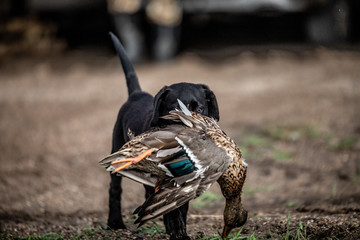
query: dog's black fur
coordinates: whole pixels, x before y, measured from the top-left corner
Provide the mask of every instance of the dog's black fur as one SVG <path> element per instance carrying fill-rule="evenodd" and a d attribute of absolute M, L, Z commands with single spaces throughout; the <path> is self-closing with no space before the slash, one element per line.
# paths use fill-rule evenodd
<path fill-rule="evenodd" d="M 178 108 L 177 99 L 180 99 L 192 111 L 196 111 L 219 120 L 219 113 L 216 98 L 213 92 L 206 86 L 201 84 L 183 83 L 174 84 L 170 86 L 165 86 L 158 92 L 154 98 L 149 94 L 141 90 L 136 74 L 131 63 L 127 57 L 123 48 L 116 36 L 111 33 L 110 34 L 120 59 L 126 78 L 129 96 L 127 101 L 121 108 L 118 115 L 113 132 L 112 153 L 120 149 L 129 140 L 128 131 L 130 129 L 134 135 L 138 135 L 149 129 L 153 126 L 163 126 L 171 123 L 158 117 L 168 114 L 170 110 Z M 109 211 L 108 226 L 112 229 L 126 228 L 123 222 L 121 212 L 121 177 L 112 174 L 109 193 Z M 188 202 L 179 208 L 169 213 L 164 215 L 164 223 L 166 228 L 166 232 L 169 234 L 171 239 L 189 239 L 186 232 L 186 216 L 188 208 Z M 146 190 L 146 199 L 155 191 L 152 187 L 145 186 Z"/>

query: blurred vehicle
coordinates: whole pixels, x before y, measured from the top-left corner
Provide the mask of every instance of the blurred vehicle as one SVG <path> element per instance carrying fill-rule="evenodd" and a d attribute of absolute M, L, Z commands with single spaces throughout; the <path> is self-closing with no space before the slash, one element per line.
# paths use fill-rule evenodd
<path fill-rule="evenodd" d="M 352 6 L 357 0 L 344 0 L 108 0 L 109 11 L 113 14 L 113 18 L 118 34 L 122 39 L 132 59 L 135 60 L 139 58 L 143 51 L 145 30 L 140 25 L 144 20 L 150 23 L 152 39 L 151 52 L 153 57 L 158 60 L 163 60 L 170 59 L 176 54 L 180 39 L 180 26 L 184 17 L 189 17 L 199 14 L 221 14 L 256 15 L 270 14 L 276 16 L 287 14 L 302 14 L 305 28 L 305 33 L 309 41 L 318 44 L 330 44 L 341 43 L 349 39 L 349 34 L 351 23 Z"/>
<path fill-rule="evenodd" d="M 24 3 L 26 9 L 31 12 L 52 14 L 61 12 L 67 14 L 57 18 L 68 26 L 74 25 L 72 18 L 68 17 L 70 12 L 76 17 L 85 10 L 93 10 L 88 12 L 93 20 L 92 25 L 84 21 L 81 29 L 77 29 L 72 33 L 75 37 L 83 29 L 90 29 L 95 25 L 101 25 L 101 17 L 96 18 L 95 13 L 102 11 L 110 15 L 115 31 L 122 41 L 132 61 L 136 61 L 149 52 L 153 58 L 160 61 L 170 59 L 177 53 L 180 42 L 180 31 L 184 18 L 189 18 L 200 15 L 227 14 L 254 16 L 260 16 L 265 14 L 275 17 L 284 15 L 297 14 L 301 15 L 305 34 L 309 41 L 318 44 L 333 44 L 347 41 L 355 24 L 353 20 L 360 5 L 359 0 L 105 0 L 65 0 L 61 1 L 53 0 L 32 0 L 14 1 L 6 0 L 9 4 Z M 81 21 L 81 17 L 75 21 Z"/>
<path fill-rule="evenodd" d="M 349 17 L 349 1 L 345 0 L 219 0 L 183 0 L 183 6 L 184 12 L 193 13 L 202 12 L 211 13 L 220 12 L 246 14 L 258 14 L 269 13 L 278 14 L 301 13 L 306 14 L 305 22 L 306 26 L 306 29 L 309 40 L 318 43 L 331 43 L 344 40 L 348 37 Z"/>

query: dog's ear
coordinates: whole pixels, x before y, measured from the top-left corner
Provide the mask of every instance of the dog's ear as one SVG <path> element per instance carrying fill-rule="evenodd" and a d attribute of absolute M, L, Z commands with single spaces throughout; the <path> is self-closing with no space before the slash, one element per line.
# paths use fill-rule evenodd
<path fill-rule="evenodd" d="M 218 107 L 217 100 L 214 93 L 210 90 L 208 86 L 201 84 L 204 90 L 206 95 L 206 99 L 208 102 L 208 116 L 213 118 L 217 121 L 219 121 L 220 117 L 219 116 L 219 111 Z"/>
<path fill-rule="evenodd" d="M 158 123 L 161 112 L 161 108 L 164 104 L 164 101 L 166 96 L 170 90 L 169 90 L 168 86 L 164 86 L 155 96 L 153 105 L 154 105 L 153 113 L 151 121 L 151 126 L 158 126 Z"/>

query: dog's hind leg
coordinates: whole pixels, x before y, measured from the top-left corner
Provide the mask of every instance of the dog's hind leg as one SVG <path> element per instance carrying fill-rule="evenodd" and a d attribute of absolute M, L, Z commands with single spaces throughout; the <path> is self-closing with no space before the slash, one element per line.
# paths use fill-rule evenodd
<path fill-rule="evenodd" d="M 171 240 L 190 240 L 190 237 L 187 235 L 186 230 L 186 217 L 189 206 L 189 205 L 188 201 L 187 203 L 172 211 L 164 215 L 164 222 L 166 229 L 167 234 L 169 234 Z"/>
<path fill-rule="evenodd" d="M 126 227 L 123 221 L 121 213 L 121 191 L 122 193 L 121 185 L 122 177 L 115 174 L 111 174 L 111 180 L 109 192 L 109 211 L 108 222 L 107 224 L 110 229 L 125 229 Z"/>

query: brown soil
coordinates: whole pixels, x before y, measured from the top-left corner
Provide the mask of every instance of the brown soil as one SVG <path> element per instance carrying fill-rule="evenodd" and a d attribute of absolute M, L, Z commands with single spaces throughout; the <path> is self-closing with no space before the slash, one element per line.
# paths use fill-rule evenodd
<path fill-rule="evenodd" d="M 164 64 L 143 63 L 136 67 L 143 89 L 154 94 L 163 86 L 183 81 L 207 84 L 217 95 L 221 115 L 220 125 L 239 145 L 244 151 L 249 167 L 243 195 L 243 204 L 249 212 L 249 218 L 242 232 L 242 236 L 256 235 L 266 238 L 283 238 L 288 233 L 294 238 L 300 225 L 304 226 L 301 233 L 308 238 L 360 239 L 360 53 L 357 49 L 339 50 L 298 46 L 281 47 L 267 46 L 258 49 L 246 50 L 240 48 L 226 49 L 221 53 L 212 50 L 205 54 L 193 53 L 184 53 L 175 60 Z M 51 56 L 17 57 L 2 57 L 0 68 L 0 216 L 1 238 L 13 238 L 32 235 L 40 236 L 51 233 L 60 234 L 66 238 L 70 237 L 136 239 L 149 238 L 151 234 L 134 226 L 131 211 L 145 199 L 142 185 L 124 179 L 123 210 L 128 230 L 106 231 L 109 175 L 96 164 L 99 160 L 110 152 L 112 128 L 119 108 L 127 98 L 125 80 L 115 55 L 96 52 L 76 52 L 72 51 Z M 222 209 L 224 205 L 218 186 L 213 186 L 209 194 L 214 200 L 193 201 L 188 217 L 188 233 L 194 238 L 215 236 L 222 226 Z M 166 234 L 154 234 L 153 239 L 167 239 Z M 223 52 L 231 52 L 230 57 L 224 57 Z"/>

